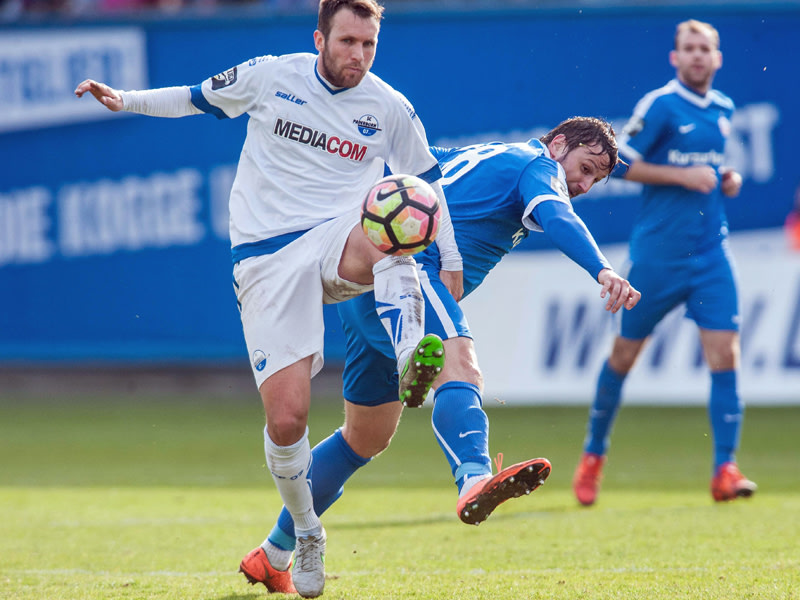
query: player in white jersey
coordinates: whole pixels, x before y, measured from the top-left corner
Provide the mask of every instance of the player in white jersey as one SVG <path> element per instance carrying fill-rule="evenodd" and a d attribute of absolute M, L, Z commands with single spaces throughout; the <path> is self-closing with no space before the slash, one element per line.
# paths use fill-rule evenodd
<path fill-rule="evenodd" d="M 313 507 L 309 481 L 311 462 L 307 423 L 310 400 L 310 379 L 322 368 L 323 304 L 342 301 L 374 288 L 376 301 L 396 307 L 403 323 L 394 347 L 402 377 L 400 399 L 421 403 L 443 363 L 443 346 L 438 336 L 423 336 L 423 301 L 413 257 L 386 257 L 369 242 L 358 224 L 360 201 L 388 164 L 394 172 L 414 174 L 433 184 L 444 212 L 438 240 L 446 249 L 441 258 L 448 289 L 458 299 L 462 293 L 461 264 L 440 183 L 436 181 L 441 175 L 436 159 L 429 152 L 423 127 L 407 99 L 369 72 L 374 59 L 383 8 L 374 0 L 321 0 L 314 40 L 318 53 L 254 58 L 192 87 L 183 86 L 139 91 L 120 91 L 88 79 L 74 91 L 79 97 L 88 92 L 112 111 L 122 110 L 155 116 L 176 117 L 205 113 L 228 119 L 246 113 L 250 118 L 230 199 L 230 221 L 235 286 L 250 360 L 266 413 L 264 436 L 267 465 L 296 526 L 297 545 L 292 578 L 299 594 L 313 598 L 323 593 L 326 534 Z"/>

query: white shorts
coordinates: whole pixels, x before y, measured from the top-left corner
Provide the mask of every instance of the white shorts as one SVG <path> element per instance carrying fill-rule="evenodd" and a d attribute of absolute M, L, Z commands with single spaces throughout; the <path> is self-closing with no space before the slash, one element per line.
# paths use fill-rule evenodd
<path fill-rule="evenodd" d="M 233 271 L 234 282 L 250 362 L 258 388 L 272 374 L 308 356 L 313 356 L 311 377 L 320 371 L 323 365 L 324 335 L 323 305 L 344 301 L 372 289 L 372 284 L 366 285 L 351 282 L 338 277 L 338 268 L 348 236 L 360 218 L 358 210 L 315 227 L 275 253 L 248 258 L 236 264 Z"/>

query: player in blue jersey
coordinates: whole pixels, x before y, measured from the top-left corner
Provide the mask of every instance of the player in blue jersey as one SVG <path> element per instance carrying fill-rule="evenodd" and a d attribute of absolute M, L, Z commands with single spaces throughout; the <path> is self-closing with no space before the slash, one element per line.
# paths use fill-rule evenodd
<path fill-rule="evenodd" d="M 734 106 L 728 97 L 710 87 L 722 60 L 717 29 L 706 23 L 690 20 L 678 24 L 670 60 L 678 77 L 641 98 L 620 139 L 620 154 L 631 165 L 624 177 L 645 184 L 641 209 L 630 240 L 630 280 L 642 293 L 645 300 L 635 311 L 622 314 L 620 333 L 601 371 L 591 409 L 583 455 L 574 476 L 573 487 L 578 501 L 585 506 L 595 502 L 608 449 L 611 429 L 620 404 L 622 385 L 654 327 L 673 308 L 684 303 L 688 316 L 696 322 L 711 377 L 709 412 L 714 447 L 711 492 L 716 502 L 751 495 L 757 487 L 740 473 L 735 461 L 744 410 L 737 394 L 737 372 L 740 349 L 738 301 L 734 269 L 727 242 L 727 227 L 723 196 L 733 197 L 739 194 L 742 181 L 740 174 L 724 166 L 724 152 Z"/>
<path fill-rule="evenodd" d="M 614 272 L 571 205 L 570 199 L 589 190 L 593 184 L 607 177 L 617 162 L 617 149 L 612 127 L 601 119 L 577 117 L 567 120 L 541 138 L 522 143 L 491 143 L 451 149 L 432 148 L 443 173 L 443 183 L 459 249 L 463 259 L 465 296 L 474 290 L 498 262 L 531 231 L 544 231 L 555 245 L 599 282 L 607 311 L 633 307 L 641 296 L 626 280 Z M 488 446 L 488 418 L 482 407 L 483 382 L 467 321 L 460 307 L 441 282 L 439 246 L 435 243 L 415 258 L 421 264 L 420 279 L 425 301 L 425 330 L 443 337 L 448 361 L 436 382 L 432 420 L 435 436 L 444 452 L 459 491 L 457 514 L 464 523 L 480 524 L 502 501 L 532 492 L 551 472 L 547 459 L 532 459 L 501 470 L 493 478 Z M 320 515 L 339 498 L 349 477 L 389 445 L 403 408 L 397 397 L 398 378 L 390 341 L 372 306 L 373 300 L 364 295 L 338 306 L 346 336 L 346 362 L 344 374 L 345 425 L 313 448 L 312 489 L 315 509 Z M 295 543 L 291 515 L 285 510 L 261 548 L 277 564 L 287 564 Z M 274 579 L 265 583 L 270 591 L 285 591 L 288 581 Z"/>

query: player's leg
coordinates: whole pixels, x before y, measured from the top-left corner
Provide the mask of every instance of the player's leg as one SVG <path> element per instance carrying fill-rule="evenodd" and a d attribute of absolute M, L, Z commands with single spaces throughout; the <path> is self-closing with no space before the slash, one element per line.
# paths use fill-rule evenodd
<path fill-rule="evenodd" d="M 397 396 L 397 382 L 396 365 L 391 343 L 374 309 L 374 300 L 370 291 L 338 305 L 345 337 L 346 359 L 343 375 L 343 394 L 353 402 L 345 401 L 345 423 L 342 428 L 315 446 L 312 451 L 313 463 L 311 486 L 315 511 L 319 516 L 342 495 L 344 484 L 354 472 L 367 463 L 388 445 L 396 428 L 402 408 Z M 288 510 L 284 507 L 267 539 L 247 556 L 242 564 L 242 569 L 251 581 L 262 582 L 272 592 L 292 593 L 291 577 L 258 577 L 271 571 L 287 572 L 296 543 L 294 523 Z M 246 564 L 248 559 L 255 564 L 251 567 Z"/>
<path fill-rule="evenodd" d="M 611 431 L 620 406 L 622 389 L 625 379 L 633 367 L 639 355 L 645 344 L 646 339 L 633 339 L 617 336 L 614 341 L 611 354 L 602 366 L 598 379 L 595 396 L 590 412 L 589 424 L 583 451 L 603 456 L 607 453 Z"/>
<path fill-rule="evenodd" d="M 463 522 L 476 525 L 486 519 L 499 504 L 512 497 L 528 494 L 541 484 L 549 473 L 550 465 L 545 459 L 537 459 L 509 467 L 493 477 L 489 448 L 489 420 L 483 409 L 482 391 L 483 380 L 468 325 L 462 310 L 438 277 L 438 272 L 425 267 L 419 275 L 426 304 L 426 331 L 435 333 L 445 339 L 444 344 L 448 359 L 436 383 L 432 421 L 434 434 L 449 464 L 459 492 L 457 511 Z"/>
<path fill-rule="evenodd" d="M 311 231 L 272 254 L 245 259 L 234 267 L 234 279 L 248 352 L 265 411 L 264 448 L 266 461 L 284 504 L 292 514 L 299 542 L 294 570 L 294 584 L 301 595 L 311 597 L 321 594 L 324 587 L 324 562 L 325 532 L 314 510 L 309 483 L 311 456 L 307 428 L 307 418 L 310 401 L 310 378 L 321 369 L 324 338 L 323 291 L 319 265 L 320 244 Z"/>
<path fill-rule="evenodd" d="M 688 315 L 698 324 L 705 357 L 711 373 L 711 388 L 708 410 L 713 442 L 713 461 L 711 491 L 713 498 L 718 501 L 734 499 L 741 496 L 751 496 L 756 490 L 756 484 L 744 477 L 739 471 L 736 460 L 744 414 L 744 408 L 737 391 L 737 374 L 740 357 L 738 298 L 732 259 L 724 248 L 696 257 L 695 272 L 692 279 L 693 293 L 687 304 Z"/>
<path fill-rule="evenodd" d="M 739 349 L 739 337 L 736 331 L 719 331 L 700 329 L 700 337 L 707 363 L 711 371 L 711 390 L 708 409 L 714 444 L 714 454 L 713 467 L 715 473 L 724 463 L 735 462 L 735 454 L 739 444 L 741 424 L 744 410 L 737 392 L 737 372 Z"/>
<path fill-rule="evenodd" d="M 479 370 L 472 340 L 466 337 L 456 337 L 445 340 L 448 362 L 439 380 L 435 395 L 432 419 L 434 434 L 450 466 L 459 494 L 457 513 L 464 523 L 477 525 L 487 519 L 497 506 L 509 499 L 529 494 L 541 485 L 550 473 L 551 465 L 546 459 L 536 458 L 502 469 L 502 460 L 498 460 L 498 473 L 493 476 L 489 451 L 489 419 L 482 406 L 482 377 Z"/>
<path fill-rule="evenodd" d="M 435 336 L 426 336 L 424 340 L 424 308 L 415 259 L 407 256 L 385 256 L 366 237 L 360 227 L 356 225 L 351 231 L 338 266 L 338 275 L 343 279 L 360 283 L 374 283 L 375 307 L 392 342 L 400 376 L 399 398 L 409 406 L 418 406 L 422 404 L 433 382 L 444 364 L 444 355 L 440 340 Z"/>
<path fill-rule="evenodd" d="M 688 276 L 671 265 L 647 263 L 637 263 L 632 266 L 629 275 L 629 280 L 642 294 L 642 300 L 633 311 L 622 311 L 620 334 L 615 338 L 610 355 L 603 365 L 599 374 L 594 397 L 590 409 L 582 455 L 573 477 L 573 491 L 580 504 L 587 506 L 592 505 L 596 500 L 609 447 L 614 424 L 621 404 L 624 381 L 633 367 L 651 332 L 667 313 L 684 299 L 688 292 Z"/>
<path fill-rule="evenodd" d="M 372 458 L 387 448 L 395 431 L 403 407 L 396 399 L 392 402 L 377 406 L 359 406 L 345 401 L 345 422 L 343 426 L 312 449 L 313 467 L 311 478 L 315 512 L 320 516 L 342 496 L 344 485 L 358 469 L 368 464 Z M 284 507 L 275 526 L 262 546 L 270 560 L 271 564 L 277 568 L 287 568 L 291 559 L 291 553 L 295 547 L 295 529 L 292 517 L 288 510 Z"/>

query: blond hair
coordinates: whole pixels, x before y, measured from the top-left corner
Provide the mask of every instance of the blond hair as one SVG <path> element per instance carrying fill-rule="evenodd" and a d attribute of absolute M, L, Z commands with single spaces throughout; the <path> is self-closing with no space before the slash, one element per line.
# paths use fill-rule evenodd
<path fill-rule="evenodd" d="M 718 31 L 711 24 L 694 19 L 690 19 L 682 22 L 677 25 L 674 41 L 674 46 L 677 51 L 678 47 L 679 39 L 682 33 L 688 32 L 699 33 L 708 36 L 718 50 L 720 46 L 720 37 Z"/>

